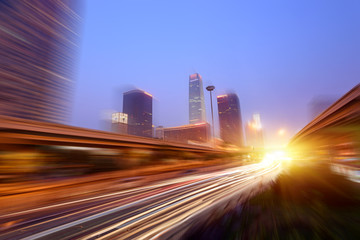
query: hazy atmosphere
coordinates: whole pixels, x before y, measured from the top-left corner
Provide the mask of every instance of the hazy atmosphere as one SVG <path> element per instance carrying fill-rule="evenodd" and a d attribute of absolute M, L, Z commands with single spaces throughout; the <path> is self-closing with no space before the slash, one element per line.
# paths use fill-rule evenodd
<path fill-rule="evenodd" d="M 99 239 L 232 240 L 273 239 L 360 239 L 360 0 L 354 0 L 272 0 L 203 1 L 191 0 L 0 0 L 0 239 L 35 239 L 54 240 Z"/>
<path fill-rule="evenodd" d="M 320 95 L 332 96 L 336 100 L 359 82 L 360 64 L 360 1 L 300 1 L 296 2 L 282 1 L 131 1 L 106 1 L 106 3 L 90 0 L 85 3 L 78 76 L 76 80 L 75 97 L 73 110 L 72 125 L 98 129 L 102 128 L 99 120 L 104 110 L 122 110 L 122 92 L 134 86 L 149 92 L 154 95 L 154 125 L 175 126 L 188 124 L 188 76 L 196 71 L 202 75 L 205 87 L 209 84 L 215 85 L 215 96 L 230 90 L 239 95 L 243 124 L 249 121 L 253 113 L 260 113 L 265 135 L 268 144 L 284 144 L 294 134 L 310 121 L 309 104 L 312 99 Z M 210 122 L 210 110 L 209 95 L 205 93 L 207 118 Z M 279 128 L 287 129 L 283 137 L 276 136 Z M 215 104 L 215 123 L 218 118 Z"/>

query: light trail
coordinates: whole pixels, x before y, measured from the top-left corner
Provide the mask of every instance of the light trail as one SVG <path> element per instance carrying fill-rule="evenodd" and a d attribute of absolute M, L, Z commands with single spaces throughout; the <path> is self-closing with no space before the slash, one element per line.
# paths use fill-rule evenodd
<path fill-rule="evenodd" d="M 146 239 L 159 237 L 177 228 L 186 221 L 211 208 L 223 202 L 252 188 L 256 189 L 264 177 L 270 179 L 275 176 L 280 168 L 280 163 L 256 164 L 233 168 L 212 173 L 196 174 L 163 181 L 156 184 L 99 196 L 54 205 L 6 215 L 1 217 L 0 220 L 19 218 L 29 218 L 33 213 L 40 216 L 20 222 L 8 230 L 0 233 L 0 239 L 95 239 L 119 238 L 124 239 Z"/>

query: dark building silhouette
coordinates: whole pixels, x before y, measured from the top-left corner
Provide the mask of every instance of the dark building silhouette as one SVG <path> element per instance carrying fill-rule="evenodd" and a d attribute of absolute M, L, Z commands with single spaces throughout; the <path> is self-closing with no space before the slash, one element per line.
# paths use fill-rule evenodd
<path fill-rule="evenodd" d="M 222 139 L 225 143 L 233 144 L 237 146 L 243 146 L 243 136 L 242 123 L 240 107 L 240 103 L 237 95 L 232 93 L 232 94 L 221 95 L 217 97 L 218 110 L 219 118 L 220 131 L 220 135 Z"/>
<path fill-rule="evenodd" d="M 194 124 L 204 122 L 206 121 L 205 112 L 205 107 L 204 96 L 202 78 L 200 74 L 196 73 L 189 76 L 189 120 L 190 124 Z"/>
<path fill-rule="evenodd" d="M 0 4 L 0 20 L 1 24 L 0 33 L 0 114 L 9 116 L 42 121 L 65 123 L 69 116 L 69 106 L 74 78 L 74 64 L 78 47 L 78 29 L 80 21 L 79 12 L 81 5 L 81 1 L 63 0 L 34 0 L 30 1 L 22 0 L 2 0 Z"/>
<path fill-rule="evenodd" d="M 152 118 L 152 95 L 144 91 L 140 90 L 133 90 L 128 92 L 124 93 L 123 98 L 123 112 L 128 115 L 128 134 L 133 135 L 147 137 L 153 137 Z"/>

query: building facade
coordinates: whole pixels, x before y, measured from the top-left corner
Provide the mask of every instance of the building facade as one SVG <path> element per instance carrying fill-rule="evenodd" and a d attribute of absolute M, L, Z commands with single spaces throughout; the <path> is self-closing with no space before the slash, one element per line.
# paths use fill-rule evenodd
<path fill-rule="evenodd" d="M 81 8 L 80 1 L 60 0 L 47 1 L 43 0 L 24 1 L 20 0 L 6 0 L 0 2 L 0 20 L 1 24 L 0 53 L 0 114 L 10 116 L 41 121 L 64 123 L 68 120 L 70 103 L 74 77 L 74 69 L 78 46 L 78 30 L 80 21 L 79 12 Z"/>
<path fill-rule="evenodd" d="M 121 134 L 128 134 L 128 115 L 125 113 L 118 112 L 112 114 L 111 128 L 112 132 L 118 133 Z"/>
<path fill-rule="evenodd" d="M 202 78 L 199 73 L 196 73 L 189 76 L 189 120 L 190 124 L 194 124 L 204 122 L 206 122 L 205 108 L 204 95 L 203 87 Z"/>
<path fill-rule="evenodd" d="M 155 133 L 155 138 L 160 139 L 164 139 L 164 127 L 162 126 L 158 126 L 157 128 L 156 126 Z"/>
<path fill-rule="evenodd" d="M 144 91 L 140 90 L 132 90 L 124 93 L 123 98 L 123 112 L 128 115 L 128 134 L 133 135 L 147 137 L 153 137 L 152 114 L 152 95 Z"/>
<path fill-rule="evenodd" d="M 209 142 L 210 138 L 210 127 L 209 123 L 204 122 L 202 123 L 192 124 L 181 126 L 176 127 L 162 128 L 162 132 L 164 141 L 183 143 L 205 143 Z"/>
<path fill-rule="evenodd" d="M 264 147 L 264 143 L 263 130 L 260 118 L 260 114 L 253 114 L 253 119 L 250 121 L 249 121 L 245 127 L 246 138 L 247 146 L 258 148 L 260 148 Z"/>
<path fill-rule="evenodd" d="M 242 122 L 240 106 L 239 98 L 236 94 L 232 93 L 232 94 L 221 95 L 217 97 L 218 110 L 220 130 L 220 136 L 222 140 L 226 143 L 235 145 L 240 147 L 244 145 L 243 142 L 243 135 Z"/>

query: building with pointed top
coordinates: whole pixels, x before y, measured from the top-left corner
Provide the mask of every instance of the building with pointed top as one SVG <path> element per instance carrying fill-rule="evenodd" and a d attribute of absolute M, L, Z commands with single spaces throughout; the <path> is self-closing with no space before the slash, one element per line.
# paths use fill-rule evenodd
<path fill-rule="evenodd" d="M 206 122 L 205 106 L 204 95 L 202 78 L 200 74 L 196 73 L 189 76 L 189 120 L 190 124 L 194 124 L 204 122 Z"/>

